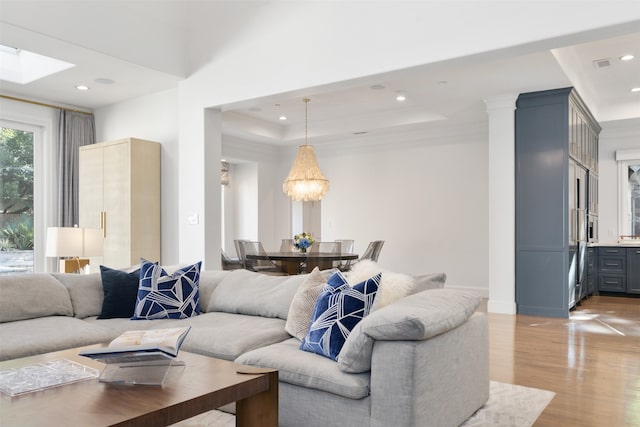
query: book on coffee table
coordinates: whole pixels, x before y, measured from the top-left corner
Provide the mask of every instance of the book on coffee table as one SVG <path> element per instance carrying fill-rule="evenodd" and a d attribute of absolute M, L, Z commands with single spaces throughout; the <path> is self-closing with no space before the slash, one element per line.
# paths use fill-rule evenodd
<path fill-rule="evenodd" d="M 191 327 L 187 327 L 167 328 L 163 329 L 127 331 L 109 343 L 108 347 L 93 349 L 87 349 L 79 352 L 80 355 L 109 364 L 118 363 L 148 362 L 174 359 L 178 354 L 179 350 Z"/>

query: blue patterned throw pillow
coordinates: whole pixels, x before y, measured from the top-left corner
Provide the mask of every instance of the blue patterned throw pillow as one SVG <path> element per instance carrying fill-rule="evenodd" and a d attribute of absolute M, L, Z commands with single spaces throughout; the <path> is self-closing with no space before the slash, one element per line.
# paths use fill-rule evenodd
<path fill-rule="evenodd" d="M 318 354 L 336 360 L 348 336 L 353 329 L 371 310 L 380 282 L 381 277 L 380 273 L 352 287 L 347 282 L 341 274 L 336 272 L 329 280 L 316 301 L 308 333 L 303 340 L 300 349 Z M 338 273 L 340 277 L 334 277 Z"/>
<path fill-rule="evenodd" d="M 194 316 L 200 314 L 199 297 L 199 281 L 201 262 L 181 268 L 169 276 L 161 266 L 142 259 L 140 273 L 140 279 L 135 309 L 133 319 L 179 319 Z"/>

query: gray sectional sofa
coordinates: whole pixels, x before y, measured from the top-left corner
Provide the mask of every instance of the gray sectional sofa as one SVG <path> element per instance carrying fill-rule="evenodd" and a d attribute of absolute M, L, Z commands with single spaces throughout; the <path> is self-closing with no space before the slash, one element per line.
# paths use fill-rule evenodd
<path fill-rule="evenodd" d="M 488 329 L 485 315 L 476 311 L 480 298 L 464 292 L 442 288 L 444 275 L 414 276 L 412 288 L 406 295 L 374 311 L 362 320 L 347 339 L 338 361 L 300 350 L 300 341 L 285 330 L 290 307 L 298 289 L 309 276 L 271 276 L 240 270 L 230 271 L 202 271 L 200 277 L 200 315 L 181 320 L 161 320 L 97 319 L 102 307 L 103 293 L 100 274 L 81 275 L 40 273 L 0 276 L 0 361 L 109 341 L 127 330 L 191 325 L 192 329 L 183 345 L 182 350 L 252 365 L 279 369 L 279 425 L 284 426 L 458 426 L 487 401 L 489 394 Z"/>

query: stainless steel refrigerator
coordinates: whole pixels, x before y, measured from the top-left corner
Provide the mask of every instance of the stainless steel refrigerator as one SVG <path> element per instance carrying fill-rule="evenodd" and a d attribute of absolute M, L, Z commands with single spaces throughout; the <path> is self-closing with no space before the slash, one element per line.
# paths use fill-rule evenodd
<path fill-rule="evenodd" d="M 568 173 L 569 177 L 569 196 L 568 198 L 569 206 L 569 277 L 568 284 L 569 308 L 574 307 L 587 293 L 587 278 L 586 274 L 587 262 L 588 201 L 588 174 L 586 169 L 570 159 Z"/>

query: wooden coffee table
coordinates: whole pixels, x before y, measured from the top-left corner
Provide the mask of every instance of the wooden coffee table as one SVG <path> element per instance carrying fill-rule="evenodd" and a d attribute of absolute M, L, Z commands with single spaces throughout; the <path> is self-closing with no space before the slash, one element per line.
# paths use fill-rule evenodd
<path fill-rule="evenodd" d="M 236 401 L 236 426 L 278 426 L 278 372 L 249 367 L 222 360 L 180 351 L 178 359 L 185 362 L 185 366 L 175 366 L 171 368 L 162 386 L 125 385 L 99 382 L 97 378 L 12 397 L 2 394 L 0 400 L 0 425 L 25 427 L 49 425 L 66 426 L 166 426 Z M 78 355 L 78 348 L 35 356 L 0 362 L 0 370 L 20 367 L 51 360 L 66 359 L 101 370 L 105 367 L 102 363 Z"/>

